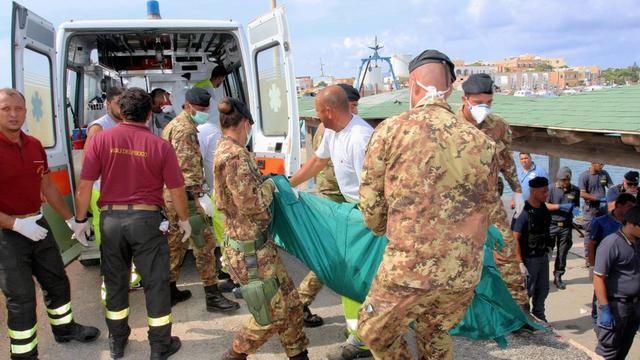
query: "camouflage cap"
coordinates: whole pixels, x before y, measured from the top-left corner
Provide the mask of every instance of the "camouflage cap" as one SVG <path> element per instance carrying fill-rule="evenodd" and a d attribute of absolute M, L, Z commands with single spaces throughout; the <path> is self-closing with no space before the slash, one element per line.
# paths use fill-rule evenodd
<path fill-rule="evenodd" d="M 409 71 L 412 72 L 417 68 L 425 64 L 432 63 L 441 63 L 446 66 L 450 73 L 452 82 L 456 80 L 455 70 L 455 66 L 448 56 L 436 50 L 425 50 L 419 55 L 414 58 L 409 64 Z"/>
<path fill-rule="evenodd" d="M 488 74 L 472 74 L 467 80 L 462 83 L 462 88 L 465 94 L 482 94 L 480 93 L 489 94 L 493 94 L 493 81 Z"/>

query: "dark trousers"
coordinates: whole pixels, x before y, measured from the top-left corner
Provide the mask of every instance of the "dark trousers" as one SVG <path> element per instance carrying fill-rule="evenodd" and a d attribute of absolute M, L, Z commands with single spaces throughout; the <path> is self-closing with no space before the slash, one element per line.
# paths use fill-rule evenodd
<path fill-rule="evenodd" d="M 640 323 L 640 303 L 624 303 L 615 301 L 609 297 L 609 302 L 612 314 L 615 320 L 615 326 L 610 329 L 604 328 L 596 325 L 596 335 L 598 339 L 598 344 L 596 348 L 596 353 L 605 359 L 620 360 L 625 359 L 631 347 Z"/>
<path fill-rule="evenodd" d="M 557 253 L 554 265 L 554 275 L 561 276 L 565 273 L 568 253 L 572 245 L 572 233 L 571 222 L 569 221 L 562 227 L 554 225 L 550 225 L 550 234 L 557 249 Z"/>
<path fill-rule="evenodd" d="M 120 338 L 128 337 L 131 329 L 128 325 L 129 303 L 128 295 L 132 257 L 137 270 L 141 276 L 146 299 L 147 317 L 149 326 L 148 337 L 152 352 L 162 352 L 169 348 L 171 340 L 171 310 L 169 280 L 169 252 L 167 238 L 160 231 L 161 214 L 157 211 L 125 210 L 109 210 L 101 212 L 100 230 L 102 235 L 101 252 L 102 260 L 101 264 L 106 290 L 106 321 L 111 337 Z"/>
<path fill-rule="evenodd" d="M 12 359 L 28 359 L 37 357 L 37 333 L 36 300 L 35 287 L 33 279 L 35 277 L 43 291 L 44 301 L 53 333 L 59 336 L 68 335 L 73 326 L 73 317 L 71 309 L 69 280 L 66 275 L 59 249 L 54 239 L 53 234 L 46 221 L 42 219 L 37 223 L 49 230 L 46 238 L 40 241 L 33 241 L 16 232 L 6 229 L 0 230 L 0 287 L 6 298 L 8 332 L 10 339 L 10 349 Z"/>
<path fill-rule="evenodd" d="M 545 301 L 549 293 L 549 264 L 548 255 L 544 255 L 535 257 L 525 257 L 524 262 L 529 274 L 527 278 L 527 286 L 528 294 L 531 299 L 532 305 L 532 309 L 531 313 L 539 319 L 545 319 Z"/>
<path fill-rule="evenodd" d="M 584 247 L 584 251 L 585 259 L 588 259 L 589 255 L 588 251 L 588 245 L 590 241 L 591 233 L 591 229 L 592 221 L 597 217 L 603 214 L 606 214 L 606 212 L 601 211 L 600 208 L 594 207 L 590 207 L 586 206 L 583 210 L 583 226 L 585 230 L 585 236 L 583 241 Z"/>

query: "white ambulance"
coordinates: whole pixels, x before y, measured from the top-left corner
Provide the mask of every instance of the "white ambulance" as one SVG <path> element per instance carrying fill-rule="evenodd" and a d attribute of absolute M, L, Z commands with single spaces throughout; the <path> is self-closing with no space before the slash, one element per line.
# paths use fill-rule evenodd
<path fill-rule="evenodd" d="M 229 73 L 222 86 L 225 94 L 248 103 L 255 121 L 250 147 L 255 153 L 261 170 L 265 173 L 293 174 L 300 166 L 300 135 L 291 46 L 284 9 L 278 8 L 250 22 L 245 29 L 237 22 L 225 20 L 178 20 L 158 19 L 69 21 L 60 25 L 57 32 L 51 22 L 13 1 L 11 62 L 12 86 L 25 94 L 29 113 L 23 130 L 39 139 L 46 149 L 52 176 L 69 205 L 73 206 L 73 195 L 78 180 L 82 156 L 82 127 L 105 114 L 104 97 L 111 86 L 140 87 L 149 91 L 160 88 L 179 94 L 200 80 L 209 78 L 212 69 L 218 64 L 223 64 Z M 44 213 L 52 228 L 66 264 L 82 254 L 81 261 L 85 264 L 98 258 L 97 249 L 85 249 L 70 237 L 71 233 L 62 219 L 45 203 Z"/>

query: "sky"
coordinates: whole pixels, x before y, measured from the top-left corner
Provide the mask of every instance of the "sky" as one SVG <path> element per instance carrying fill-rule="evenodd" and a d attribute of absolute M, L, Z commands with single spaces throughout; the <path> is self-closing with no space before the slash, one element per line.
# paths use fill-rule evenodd
<path fill-rule="evenodd" d="M 380 55 L 406 54 L 417 55 L 423 50 L 433 48 L 448 54 L 453 59 L 463 59 L 470 63 L 476 60 L 497 60 L 526 53 L 552 57 L 564 57 L 569 65 L 598 65 L 604 68 L 627 66 L 640 61 L 640 7 L 637 0 L 394 0 L 347 1 L 343 0 L 278 0 L 278 4 L 285 7 L 291 35 L 296 75 L 319 76 L 322 61 L 325 74 L 340 77 L 355 77 L 362 58 L 368 57 L 375 35 L 384 47 Z M 103 1 L 69 0 L 21 0 L 21 4 L 52 22 L 56 27 L 65 20 L 143 18 L 146 14 L 145 0 L 115 0 Z M 272 0 L 159 0 L 162 18 L 232 19 L 244 24 L 269 10 Z M 8 74 L 11 0 L 0 0 L 0 86 L 6 86 L 11 79 Z"/>

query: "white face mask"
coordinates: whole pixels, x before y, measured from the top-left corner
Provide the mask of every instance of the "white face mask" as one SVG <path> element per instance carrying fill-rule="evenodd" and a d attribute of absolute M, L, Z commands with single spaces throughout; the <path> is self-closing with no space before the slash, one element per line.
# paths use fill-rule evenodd
<path fill-rule="evenodd" d="M 163 105 L 161 108 L 162 113 L 167 114 L 172 113 L 174 111 L 172 105 Z"/>
<path fill-rule="evenodd" d="M 446 94 L 449 91 L 450 87 L 450 85 L 446 90 L 442 91 L 438 91 L 436 87 L 431 85 L 427 86 L 421 83 L 420 81 L 416 80 L 415 83 L 420 87 L 426 91 L 426 93 L 423 97 L 423 98 L 418 101 L 415 106 L 417 106 L 424 101 L 431 98 L 445 98 Z M 410 97 L 412 96 L 411 95 L 413 91 L 410 92 Z M 412 102 L 411 100 L 410 98 L 410 102 Z"/>
<path fill-rule="evenodd" d="M 485 104 L 471 105 L 468 101 L 467 104 L 469 106 L 469 110 L 473 118 L 476 122 L 477 124 L 481 124 L 491 112 L 491 108 L 489 105 Z"/>

